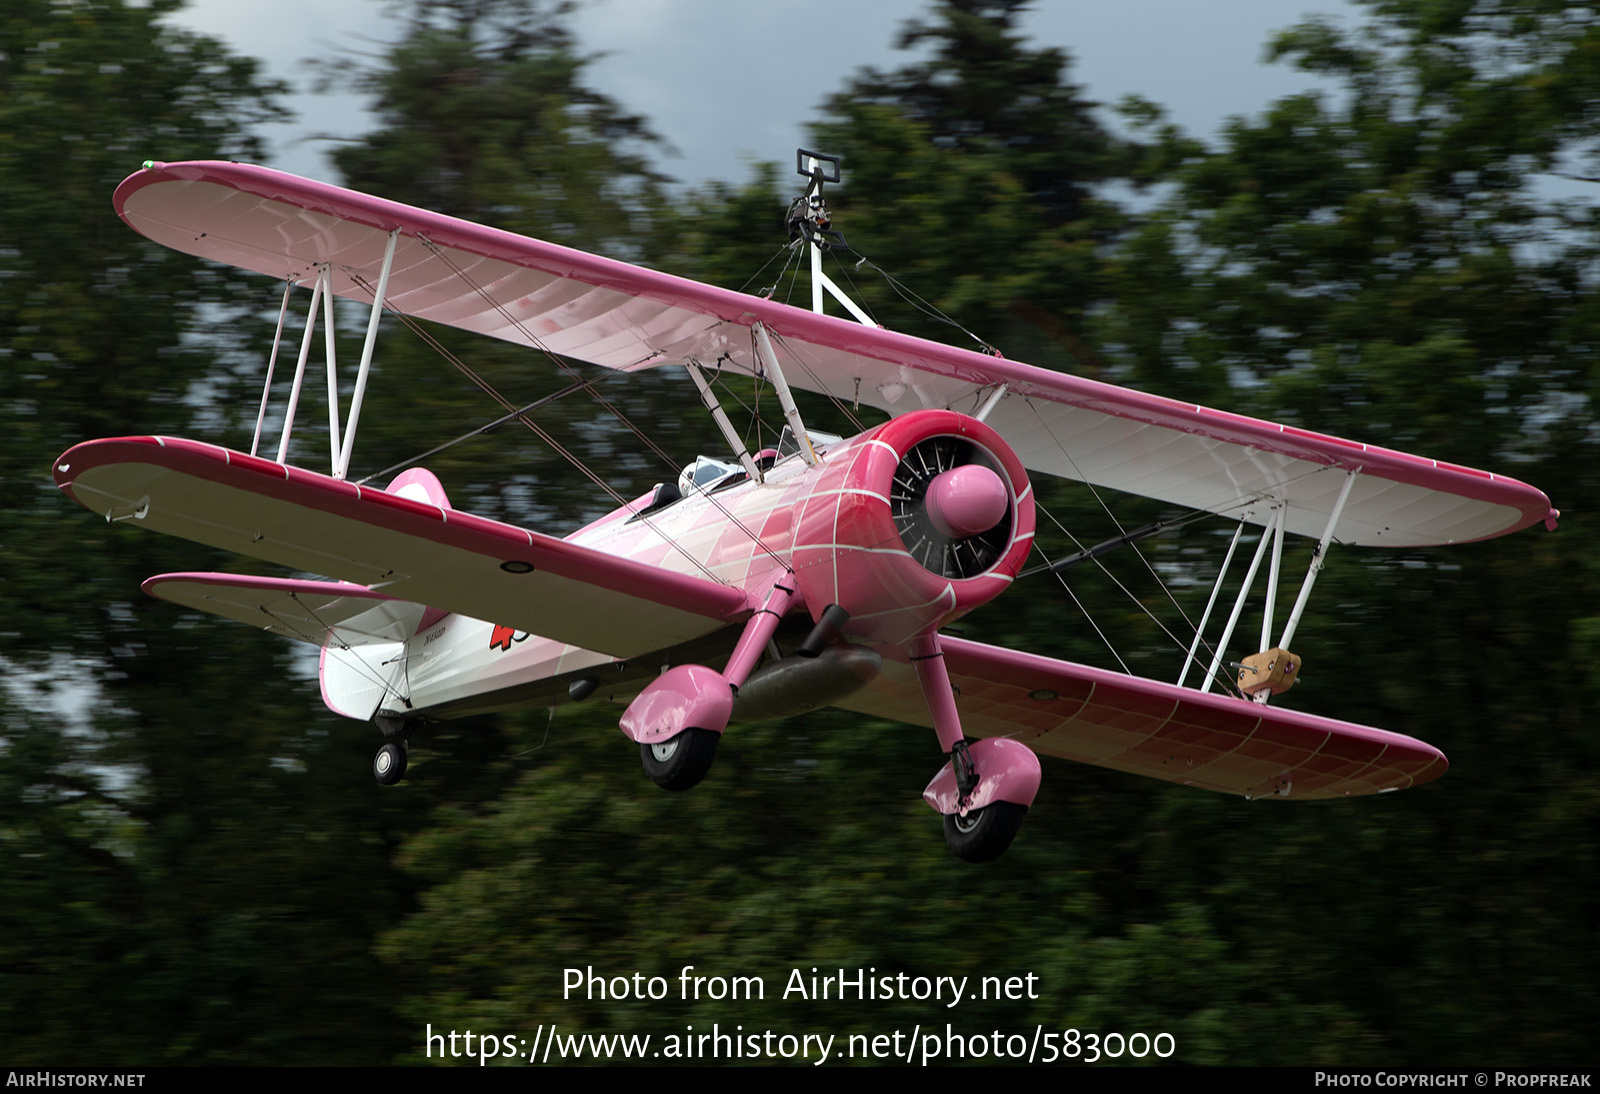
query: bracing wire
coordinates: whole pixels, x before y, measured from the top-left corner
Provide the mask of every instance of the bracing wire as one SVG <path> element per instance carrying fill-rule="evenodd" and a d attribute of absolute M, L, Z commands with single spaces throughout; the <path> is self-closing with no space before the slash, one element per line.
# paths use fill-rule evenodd
<path fill-rule="evenodd" d="M 654 439 L 641 429 L 594 385 L 586 383 L 573 366 L 545 346 L 541 339 L 453 260 L 448 253 L 424 238 L 423 243 L 451 269 L 453 273 L 492 309 L 510 324 L 562 371 L 584 387 L 595 401 L 631 432 L 669 468 L 676 471 L 677 463 Z M 616 501 L 618 507 L 626 505 L 626 500 L 574 455 L 556 442 L 548 433 L 524 415 L 516 416 L 548 445 Z M 707 495 L 710 500 L 754 545 L 780 565 L 784 565 L 782 559 L 765 544 L 755 532 L 738 521 L 721 500 Z M 674 538 L 662 536 L 668 543 L 710 579 L 726 585 L 725 580 L 716 577 L 705 564 L 685 550 Z M 510 402 L 463 364 L 462 368 L 470 378 L 508 410 L 513 410 Z M 648 516 L 640 513 L 639 518 L 649 527 L 655 527 Z"/>
<path fill-rule="evenodd" d="M 328 645 L 341 652 L 354 653 L 353 648 L 346 642 L 339 640 L 335 643 L 325 643 L 322 637 L 316 636 L 304 630 L 288 618 L 269 609 L 264 605 L 258 605 L 259 610 L 285 631 L 310 644 L 318 646 Z M 362 660 L 358 654 L 353 659 L 356 670 L 387 695 L 392 691 L 398 695 L 398 691 Z M 335 625 L 325 623 L 311 606 L 304 601 L 297 592 L 290 592 L 287 597 L 300 606 L 323 630 L 326 636 L 337 636 Z M 406 682 L 409 686 L 408 670 Z"/>
<path fill-rule="evenodd" d="M 984 353 L 999 357 L 999 350 L 933 304 L 914 292 L 866 256 L 860 256 L 857 267 L 866 266 L 881 275 L 892 290 L 916 310 L 932 319 L 961 331 L 975 342 Z"/>
<path fill-rule="evenodd" d="M 1116 660 L 1126 675 L 1134 675 L 1129 668 L 1114 645 L 1073 591 L 1061 572 L 1055 570 L 1055 575 L 1064 589 Z M 1035 540 L 1035 548 L 1043 557 L 1044 553 Z"/>
<path fill-rule="evenodd" d="M 1188 646 L 1126 586 L 1097 556 L 1091 559 L 1102 572 L 1161 630 L 1187 658 Z M 1051 513 L 1035 497 L 1035 508 L 1046 516 L 1048 520 L 1080 550 L 1084 549 L 1082 543 Z M 1035 546 L 1041 556 L 1046 558 L 1046 565 L 1030 572 L 1038 572 L 1042 569 L 1049 569 L 1072 596 L 1074 601 L 1087 616 L 1087 611 L 1072 592 L 1065 578 L 1064 572 L 1050 565 L 1050 561 L 1036 541 Z M 1201 645 L 1208 654 L 1215 652 L 1213 647 L 1203 636 L 1199 636 Z M 1097 624 L 1091 619 L 1097 633 L 1111 645 Z M 1125 671 L 1129 671 L 1113 647 L 1112 652 Z M 1231 687 L 1233 682 L 1219 678 L 1219 683 Z M 1165 583 L 1161 582 L 1162 587 L 1171 600 L 1170 590 L 1166 589 Z M 1209 517 L 1214 515 L 1206 511 L 1202 516 Z M 1187 615 L 1183 619 L 1188 623 Z"/>
<path fill-rule="evenodd" d="M 426 340 L 442 353 L 482 390 L 509 412 L 507 418 L 516 418 L 554 452 L 567 461 L 622 508 L 628 501 L 608 483 L 528 416 L 525 411 L 520 411 L 491 384 L 439 344 L 431 335 L 421 332 Z M 441 251 L 429 243 L 434 253 L 445 260 L 464 282 L 524 334 L 532 344 L 575 380 L 573 389 L 588 389 L 592 396 L 638 434 L 638 430 L 607 400 L 595 390 L 595 385 L 586 381 L 568 364 L 550 351 L 519 321 L 494 300 Z M 723 584 L 728 583 L 719 578 L 702 562 L 669 537 L 662 537 L 669 545 L 692 564 L 708 579 Z M 410 317 L 402 316 L 410 329 L 418 329 Z M 647 440 L 651 447 L 665 457 L 659 448 Z M 362 281 L 362 285 L 371 293 L 372 288 Z M 652 528 L 648 517 L 640 516 Z"/>
<path fill-rule="evenodd" d="M 560 443 L 527 416 L 530 412 L 580 390 L 587 390 L 592 398 L 674 471 L 678 465 L 651 436 L 634 424 L 616 404 L 601 393 L 593 381 L 583 379 L 570 364 L 547 348 L 522 322 L 464 271 L 445 250 L 422 238 L 432 253 L 446 263 L 459 279 L 522 334 L 528 344 L 540 350 L 563 372 L 575 380 L 562 390 L 518 408 L 408 316 L 397 312 L 402 321 L 508 412 L 494 421 L 367 479 L 387 474 L 514 419 L 519 420 L 553 451 L 563 457 L 620 506 L 627 501 Z M 994 347 L 911 290 L 870 259 L 862 256 L 854 268 L 865 266 L 879 274 L 896 293 L 924 315 L 962 331 L 986 353 L 998 354 Z M 765 297 L 772 299 L 788 276 L 789 285 L 785 300 L 792 295 L 800 273 L 800 247 L 789 243 L 776 252 L 745 282 L 746 286 L 761 276 L 780 254 L 788 254 L 772 286 L 765 290 Z M 858 415 L 843 399 L 829 391 L 803 354 L 774 331 L 774 338 L 791 360 L 808 376 L 815 390 L 823 391 L 836 407 L 858 430 L 864 428 Z M 1029 398 L 1025 400 L 1079 478 L 1083 481 L 1122 535 L 1127 532 L 1099 491 L 1081 475 L 1074 459 Z M 1182 650 L 1185 644 L 1097 558 L 1096 565 Z M 1191 631 L 1194 625 L 1150 560 L 1130 541 L 1129 545 Z M 739 523 L 720 501 L 706 496 L 759 548 L 781 564 L 781 560 L 752 531 Z M 714 377 L 719 386 L 750 414 L 760 437 L 759 405 L 752 407 L 731 390 L 717 368 Z M 1055 575 L 1087 619 L 1089 614 L 1058 570 Z M 1083 546 L 1054 516 L 1038 507 L 1080 550 Z M 1092 618 L 1090 622 L 1127 673 L 1128 667 Z M 706 576 L 718 581 L 703 564 L 680 549 Z M 841 272 L 853 291 L 859 291 L 848 269 Z M 357 279 L 370 295 L 373 288 Z M 1255 503 L 1256 499 L 1248 499 L 1240 507 Z M 1212 647 L 1201 638 L 1209 653 Z"/>
<path fill-rule="evenodd" d="M 769 332 L 775 344 L 783 348 L 789 359 L 797 365 L 812 381 L 814 391 L 820 392 L 839 410 L 858 432 L 865 430 L 865 426 L 855 411 L 838 396 L 831 393 L 802 353 L 800 352 L 781 335 L 775 332 Z"/>
<path fill-rule="evenodd" d="M 1081 472 L 1071 454 L 1049 426 L 1032 399 L 1023 400 L 1073 469 L 1075 476 L 1086 485 L 1097 502 L 1110 518 L 1120 534 L 1125 534 L 1126 530 L 1094 485 Z M 1185 624 L 1194 629 L 1191 620 L 1173 595 L 1170 589 L 1135 543 L 1130 541 L 1129 545 L 1160 587 L 1168 600 L 1178 612 Z"/>
<path fill-rule="evenodd" d="M 856 302 L 872 319 L 874 323 L 878 322 L 876 317 L 863 299 L 861 292 L 851 274 L 851 268 L 841 260 L 837 262 L 837 270 L 847 283 Z"/>
<path fill-rule="evenodd" d="M 519 407 L 496 419 L 421 453 L 357 480 L 357 485 L 364 485 L 374 479 L 382 478 L 428 458 L 463 442 L 487 433 L 511 420 L 556 401 L 584 387 L 589 380 L 569 385 L 561 390 Z"/>
<path fill-rule="evenodd" d="M 915 293 L 870 259 L 861 255 L 856 267 L 865 266 L 878 273 L 895 292 L 923 314 L 962 331 L 986 353 L 998 355 L 997 349 L 938 308 Z M 859 430 L 863 427 L 860 419 L 839 397 L 831 393 L 803 355 L 778 334 L 775 339 L 789 357 L 810 379 L 814 390 L 824 391 L 833 403 Z M 1098 490 L 1082 476 L 1070 454 L 1030 399 L 1025 401 L 1079 477 L 1088 485 L 1094 497 L 1116 526 L 1119 534 L 1126 534 L 1126 530 Z M 1096 557 L 1095 564 L 1187 656 L 1187 645 Z M 1135 553 L 1188 627 L 1193 630 L 1195 626 L 1165 581 L 1135 543 L 1129 541 Z M 1125 672 L 1130 672 L 1125 662 L 1073 591 L 1061 571 L 1053 571 L 1060 583 L 1106 644 Z M 1036 497 L 1035 506 L 1082 551 L 1084 545 L 1041 505 Z M 1179 527 L 1192 521 L 1213 516 L 1210 510 L 1173 523 L 1172 527 Z M 840 267 L 852 290 L 858 292 L 854 279 L 841 263 Z M 1201 635 L 1200 642 L 1210 653 L 1210 646 Z M 1035 544 L 1042 557 L 1045 552 Z"/>
<path fill-rule="evenodd" d="M 779 247 L 761 266 L 742 283 L 737 291 L 744 292 L 753 281 L 757 280 L 780 254 L 786 258 L 773 284 L 764 291 L 769 296 L 776 288 L 777 282 L 781 280 L 784 272 L 790 263 L 795 261 L 795 251 L 788 243 Z"/>
<path fill-rule="evenodd" d="M 855 266 L 871 268 L 904 300 L 924 315 L 962 331 L 986 353 L 1000 355 L 995 347 L 910 289 L 868 257 L 861 255 Z M 1032 399 L 1024 399 L 1026 404 L 1072 468 L 1076 476 L 1087 485 L 1096 501 L 1110 518 L 1120 535 L 1126 535 L 1126 529 L 1099 491 L 1081 472 L 1071 454 L 1041 414 Z M 1198 632 L 1193 621 L 1174 595 L 1169 585 L 1134 541 L 1129 540 L 1128 544 L 1189 630 L 1195 634 L 1207 652 L 1212 652 L 1211 646 Z M 1120 580 L 1096 557 L 1094 562 L 1186 656 L 1188 647 Z M 787 353 L 810 377 L 817 389 L 827 390 L 802 356 L 786 345 Z M 1036 500 L 1035 505 L 1082 551 L 1083 545 Z M 1170 527 L 1180 527 L 1192 521 L 1212 516 L 1212 511 L 1208 510 L 1171 523 Z M 1080 610 L 1085 610 L 1059 571 L 1053 571 Z M 860 423 L 838 397 L 830 395 L 833 401 L 860 428 Z M 1255 503 L 1257 499 L 1249 499 L 1229 508 L 1242 508 Z M 847 270 L 843 274 L 854 291 L 857 285 Z M 1120 655 L 1113 647 L 1112 653 L 1127 672 Z M 1106 635 L 1090 620 L 1104 641 Z"/>

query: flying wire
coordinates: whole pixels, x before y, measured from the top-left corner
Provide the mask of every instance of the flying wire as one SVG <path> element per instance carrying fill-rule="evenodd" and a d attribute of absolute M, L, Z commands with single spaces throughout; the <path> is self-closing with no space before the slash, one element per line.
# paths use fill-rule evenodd
<path fill-rule="evenodd" d="M 444 250 L 430 240 L 421 239 L 434 255 L 449 265 L 457 277 L 519 331 L 531 346 L 536 347 L 575 381 L 562 390 L 521 407 L 516 407 L 490 384 L 402 312 L 395 312 L 406 324 L 449 360 L 466 376 L 507 411 L 502 417 L 410 460 L 369 477 L 362 482 L 417 461 L 467 439 L 480 435 L 512 419 L 519 420 L 555 452 L 568 461 L 620 505 L 626 505 L 626 500 L 527 415 L 531 411 L 580 390 L 588 390 L 591 397 L 637 437 L 670 468 L 676 470 L 677 464 L 652 438 L 634 424 L 616 405 L 597 390 L 594 382 L 581 377 L 571 365 L 554 353 L 515 316 L 472 279 Z M 876 263 L 862 255 L 856 267 L 865 265 L 879 274 L 894 291 L 919 311 L 963 332 L 988 353 L 998 354 L 994 347 L 906 287 Z M 824 384 L 805 356 L 778 333 L 773 331 L 775 340 L 808 377 L 816 390 L 822 391 L 858 430 L 863 426 L 857 414 Z M 789 273 L 789 290 L 784 302 L 792 295 L 799 276 L 799 247 L 790 243 L 776 252 L 744 283 L 748 285 L 760 276 L 780 253 L 787 251 L 789 256 L 766 295 L 770 299 Z M 1023 400 L 1033 412 L 1080 479 L 1088 485 L 1092 494 L 1122 534 L 1127 532 L 1097 489 L 1083 477 L 1071 454 L 1056 436 L 1031 398 Z M 1097 559 L 1093 559 L 1102 571 L 1181 649 L 1186 648 L 1176 635 L 1113 574 Z M 1148 558 L 1130 541 L 1135 553 L 1187 625 L 1192 629 L 1193 623 Z M 707 498 L 718 508 L 760 549 L 781 564 L 782 560 L 717 500 L 708 494 Z M 715 375 L 717 383 L 751 414 L 759 434 L 760 418 L 758 407 L 753 408 L 731 391 L 718 368 Z M 1089 614 L 1059 571 L 1055 571 L 1059 581 L 1087 619 Z M 1081 550 L 1082 545 L 1059 521 L 1040 506 L 1040 510 Z M 702 562 L 678 546 L 679 551 L 712 580 L 718 580 Z M 1126 672 L 1127 666 L 1096 623 L 1090 618 L 1091 623 Z M 842 273 L 852 290 L 857 290 L 854 280 L 847 270 Z M 373 289 L 358 277 L 358 281 L 370 294 Z M 1258 499 L 1249 499 L 1239 505 L 1255 504 Z M 677 546 L 671 537 L 662 536 L 666 541 Z M 640 516 L 649 525 L 649 517 Z"/>
<path fill-rule="evenodd" d="M 374 479 L 381 478 L 437 454 L 465 441 L 489 432 L 501 425 L 531 411 L 552 403 L 588 385 L 592 381 L 581 381 L 515 409 L 477 428 L 382 470 L 372 473 L 357 481 L 357 485 L 364 485 Z"/>
<path fill-rule="evenodd" d="M 509 759 L 516 760 L 542 750 L 547 746 L 553 725 L 556 708 L 552 705 L 548 710 L 549 716 L 543 737 L 538 745 L 511 755 Z"/>
<path fill-rule="evenodd" d="M 803 354 L 792 345 L 781 334 L 770 332 L 775 344 L 781 346 L 789 356 L 812 381 L 814 392 L 820 393 L 826 398 L 850 421 L 857 431 L 864 431 L 865 427 L 858 415 L 838 396 L 832 393 Z"/>
<path fill-rule="evenodd" d="M 998 354 L 994 347 L 926 301 L 900 284 L 893 276 L 863 255 L 858 265 L 866 265 L 881 275 L 894 290 L 925 314 L 960 329 L 988 353 Z M 814 390 L 822 391 L 859 431 L 863 427 L 859 417 L 837 396 L 830 392 L 804 355 L 779 334 L 773 338 L 810 379 Z M 1096 557 L 1095 563 L 1157 626 L 1178 648 L 1187 654 L 1187 646 Z M 1094 628 L 1125 672 L 1132 674 L 1118 652 L 1078 598 L 1060 571 L 1052 571 L 1068 594 Z M 1130 541 L 1137 555 L 1188 626 L 1193 630 L 1193 624 L 1165 582 L 1135 544 Z M 1029 398 L 1025 402 L 1039 417 L 1041 423 L 1077 473 L 1075 462 Z M 1036 495 L 1035 504 L 1046 517 L 1082 551 L 1083 545 L 1061 523 L 1040 504 Z M 1126 531 L 1092 483 L 1088 483 L 1092 493 L 1123 535 Z M 1172 528 L 1214 515 L 1209 510 L 1173 522 Z M 1047 568 L 1050 561 L 1036 542 L 1035 547 L 1046 560 Z M 845 276 L 855 290 L 854 280 L 845 271 Z M 1210 653 L 1210 646 L 1201 636 L 1201 642 Z"/>
<path fill-rule="evenodd" d="M 1176 647 L 1184 652 L 1186 658 L 1188 647 L 1159 619 L 1098 557 L 1090 558 L 1104 574 L 1170 639 Z M 1051 513 L 1035 497 L 1035 506 L 1038 511 L 1044 514 L 1057 529 L 1069 539 L 1082 551 L 1082 543 Z M 1065 579 L 1063 570 L 1055 568 L 1036 541 L 1035 546 L 1041 556 L 1046 558 L 1046 566 L 1033 569 L 1028 573 L 1036 573 L 1044 569 L 1051 570 L 1071 596 L 1071 591 Z M 1203 636 L 1199 636 L 1201 644 L 1207 653 L 1214 653 L 1213 647 Z M 1215 515 L 1208 511 L 1181 523 L 1191 523 L 1195 520 Z M 1087 611 L 1074 595 L 1073 600 L 1087 616 Z M 1164 582 L 1160 582 L 1159 576 L 1158 581 L 1171 600 L 1171 595 Z M 1105 639 L 1104 634 L 1096 624 L 1095 630 Z M 1121 657 L 1117 656 L 1118 662 L 1122 663 Z M 1112 651 L 1115 656 L 1117 652 L 1113 647 Z M 1124 670 L 1128 671 L 1125 663 Z M 1187 615 L 1184 622 L 1188 622 Z"/>
<path fill-rule="evenodd" d="M 915 309 L 927 316 L 959 330 L 977 343 L 983 352 L 992 356 L 1000 356 L 998 349 L 934 305 L 917 294 L 865 255 L 860 255 L 857 268 L 863 265 L 878 273 L 895 292 Z"/>
<path fill-rule="evenodd" d="M 313 645 L 353 654 L 355 666 L 358 672 L 380 688 L 386 697 L 392 690 L 398 696 L 398 690 L 365 663 L 350 644 L 341 639 L 335 643 L 328 643 L 304 630 L 290 618 L 273 611 L 264 604 L 258 604 L 256 608 L 294 637 Z M 336 628 L 322 620 L 311 606 L 301 599 L 299 593 L 293 591 L 287 594 L 289 599 L 300 606 L 329 636 L 337 636 Z M 407 665 L 406 678 L 409 685 L 408 669 Z M 402 702 L 409 702 L 402 697 Z"/>
<path fill-rule="evenodd" d="M 1070 453 L 1047 423 L 1032 398 L 1024 398 L 1024 403 L 1034 414 L 1073 469 L 1075 476 L 1086 485 L 1097 502 L 1110 518 L 1120 534 L 1125 534 L 1126 530 L 1091 481 L 1084 476 Z M 1157 583 L 1169 601 L 1178 612 L 1186 625 L 1194 629 L 1192 622 L 1165 582 L 1135 544 L 1130 540 L 1129 545 Z"/>
<path fill-rule="evenodd" d="M 1064 575 L 1059 571 L 1053 571 L 1068 595 L 1105 644 L 1126 675 L 1134 675 L 1115 647 L 1088 610 L 1078 598 L 1066 581 Z M 1043 556 L 1044 552 L 1035 540 L 1035 548 Z"/>
<path fill-rule="evenodd" d="M 628 500 L 523 412 L 519 412 L 512 402 L 457 357 L 447 353 L 447 358 L 482 390 L 531 431 L 553 451 L 565 459 L 620 507 L 626 506 Z M 592 396 L 632 428 L 631 423 L 572 368 L 544 346 L 524 325 L 494 300 L 432 242 L 424 239 L 431 252 L 447 263 L 458 276 L 494 309 L 514 324 L 533 345 L 577 381 L 577 386 L 589 390 Z M 729 584 L 718 577 L 701 561 L 670 537 L 662 536 L 665 541 L 710 580 L 724 585 Z M 418 329 L 408 316 L 404 316 L 385 302 L 385 308 L 403 317 L 412 330 Z M 357 282 L 371 294 L 374 290 L 363 279 L 357 278 Z M 443 349 L 431 335 L 424 334 L 425 339 L 437 348 Z M 640 519 L 653 528 L 648 517 L 641 515 Z"/>
<path fill-rule="evenodd" d="M 744 292 L 752 282 L 759 278 L 771 263 L 781 255 L 785 257 L 785 261 L 778 274 L 777 280 L 781 280 L 784 271 L 790 262 L 794 261 L 794 250 L 788 243 L 779 247 L 763 264 L 742 283 L 737 291 Z M 776 280 L 774 285 L 766 291 L 770 292 L 776 288 Z"/>

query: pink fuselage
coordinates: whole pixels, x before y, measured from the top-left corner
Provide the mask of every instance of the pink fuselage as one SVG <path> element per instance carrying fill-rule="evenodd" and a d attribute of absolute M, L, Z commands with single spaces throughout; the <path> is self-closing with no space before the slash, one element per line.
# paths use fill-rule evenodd
<path fill-rule="evenodd" d="M 760 483 L 745 478 L 711 492 L 697 491 L 650 512 L 654 490 L 565 537 L 576 544 L 668 570 L 712 579 L 747 591 L 754 605 L 791 572 L 798 591 L 790 612 L 803 608 L 814 620 L 832 602 L 852 613 L 846 632 L 854 641 L 904 647 L 1007 589 L 1031 546 L 1034 508 L 1026 475 L 1004 442 L 977 421 L 949 411 L 922 410 L 821 449 L 815 467 L 794 455 L 771 466 Z M 368 647 L 323 655 L 323 697 L 336 712 L 364 719 L 371 711 L 339 700 L 342 688 L 381 678 L 389 685 L 381 708 L 385 713 L 438 717 L 563 701 L 571 681 L 593 678 L 595 698 L 626 700 L 668 666 L 693 660 L 719 668 L 739 635 L 736 628 L 628 666 L 613 657 L 464 616 L 432 614 L 403 648 Z M 888 515 L 895 468 L 913 445 L 930 437 L 963 436 L 993 457 L 1009 492 L 1010 543 L 997 563 L 976 576 L 946 579 L 912 560 Z"/>

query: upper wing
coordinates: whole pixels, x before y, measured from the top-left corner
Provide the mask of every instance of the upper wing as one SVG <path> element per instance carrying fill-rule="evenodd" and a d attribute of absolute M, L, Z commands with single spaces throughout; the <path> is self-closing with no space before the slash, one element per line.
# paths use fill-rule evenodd
<path fill-rule="evenodd" d="M 115 194 L 116 209 L 130 226 L 168 247 L 286 279 L 305 280 L 320 265 L 331 264 L 337 294 L 370 302 L 389 232 L 400 232 L 386 303 L 402 312 L 618 369 L 638 369 L 691 360 L 746 373 L 759 373 L 748 328 L 760 321 L 776 336 L 791 384 L 897 414 L 929 406 L 973 410 L 1002 383 L 1008 393 L 986 420 L 1007 439 L 1027 467 L 1197 508 L 1231 512 L 1254 500 L 1288 504 L 1288 531 L 1319 536 L 1338 495 L 1345 469 L 1361 471 L 1337 528 L 1340 542 L 1410 546 L 1483 539 L 1555 518 L 1545 494 L 1517 480 L 1125 389 L 828 317 L 258 167 L 218 162 L 155 164 L 125 180 Z M 1265 524 L 1265 505 L 1246 517 Z"/>
<path fill-rule="evenodd" d="M 1335 798 L 1409 787 L 1441 776 L 1449 765 L 1441 752 L 1421 741 L 1395 733 L 943 636 L 946 664 L 956 687 L 963 728 L 972 735 L 1013 737 L 1041 753 L 1160 779 L 1250 797 Z M 913 669 L 907 664 L 885 659 L 882 674 L 838 706 L 886 718 L 932 725 Z"/>
<path fill-rule="evenodd" d="M 633 657 L 711 633 L 751 611 L 744 591 L 713 581 L 644 565 L 513 526 L 194 441 L 173 438 L 135 437 L 86 442 L 63 454 L 54 470 L 58 485 L 86 507 L 113 520 L 134 519 L 151 529 L 308 572 L 324 574 L 390 597 L 500 623 L 619 658 Z"/>

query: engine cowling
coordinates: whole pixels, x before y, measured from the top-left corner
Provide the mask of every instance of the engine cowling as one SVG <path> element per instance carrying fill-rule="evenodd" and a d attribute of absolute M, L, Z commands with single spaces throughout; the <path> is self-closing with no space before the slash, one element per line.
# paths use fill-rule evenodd
<path fill-rule="evenodd" d="M 1031 548 L 1035 517 L 1031 487 L 1021 463 L 996 432 L 974 419 L 952 411 L 909 412 L 829 450 L 809 493 L 799 503 L 795 517 L 792 562 L 800 590 L 814 616 L 831 603 L 841 604 L 851 615 L 847 630 L 855 636 L 902 645 L 930 632 L 990 600 L 1010 586 Z"/>

